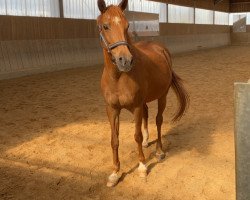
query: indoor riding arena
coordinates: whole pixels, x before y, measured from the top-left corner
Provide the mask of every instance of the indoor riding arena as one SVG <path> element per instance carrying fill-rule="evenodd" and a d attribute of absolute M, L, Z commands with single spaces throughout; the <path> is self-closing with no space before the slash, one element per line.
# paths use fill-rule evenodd
<path fill-rule="evenodd" d="M 156 123 L 157 101 L 147 103 L 149 113 L 148 124 L 149 140 L 148 147 L 143 147 L 147 177 L 141 178 L 138 174 L 138 148 L 134 137 L 135 131 L 135 117 L 124 108 L 120 114 L 119 143 L 120 174 L 119 182 L 113 187 L 107 187 L 107 182 L 113 169 L 113 158 L 111 144 L 111 129 L 106 110 L 106 104 L 101 88 L 102 74 L 105 70 L 103 53 L 107 52 L 104 42 L 100 37 L 103 29 L 97 26 L 97 17 L 108 11 L 109 7 L 100 13 L 100 6 L 104 5 L 103 1 L 90 0 L 0 0 L 0 199 L 37 199 L 130 200 L 249 200 L 250 196 L 249 187 L 241 183 L 247 180 L 249 185 L 250 178 L 249 171 L 242 179 L 237 177 L 241 175 L 242 159 L 248 157 L 249 164 L 249 149 L 245 155 L 237 148 L 236 132 L 236 100 L 235 83 L 247 83 L 250 78 L 250 0 L 129 0 L 123 16 L 129 21 L 128 34 L 132 44 L 145 40 L 159 43 L 168 49 L 172 58 L 172 68 L 181 79 L 189 95 L 189 107 L 182 118 L 175 122 L 170 121 L 178 109 L 178 99 L 171 88 L 167 96 L 167 107 L 163 114 L 162 135 L 162 147 L 166 157 L 160 161 L 156 159 L 157 129 Z M 121 12 L 123 0 L 106 0 L 106 6 L 113 5 Z M 123 76 L 129 76 L 129 72 L 118 72 Z M 247 109 L 239 109 L 239 112 L 250 110 L 249 101 Z M 119 24 L 119 20 L 111 16 L 111 20 Z M 250 126 L 249 117 L 243 127 Z M 112 66 L 118 71 L 114 62 Z"/>

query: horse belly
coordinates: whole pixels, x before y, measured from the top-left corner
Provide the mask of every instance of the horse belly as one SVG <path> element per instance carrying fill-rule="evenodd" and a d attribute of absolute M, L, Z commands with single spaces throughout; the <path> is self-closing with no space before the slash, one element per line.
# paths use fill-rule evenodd
<path fill-rule="evenodd" d="M 148 89 L 146 97 L 146 102 L 150 102 L 160 98 L 165 95 L 166 95 L 171 85 L 171 78 L 168 77 L 170 76 L 164 75 L 163 78 L 161 74 L 160 76 L 153 78 L 155 79 L 151 78 L 151 79 L 148 83 Z"/>
<path fill-rule="evenodd" d="M 146 92 L 145 90 L 146 96 L 145 101 L 148 102 L 155 100 L 160 98 L 168 92 L 170 85 L 171 87 L 172 77 L 172 73 L 171 68 L 168 63 L 165 56 L 161 52 L 160 50 L 158 51 L 155 50 L 153 54 L 151 51 L 149 51 L 144 49 L 143 51 L 147 56 L 145 60 L 142 60 L 140 65 L 145 67 L 144 68 L 145 74 L 144 74 L 146 78 L 146 83 L 145 82 L 145 77 L 143 83 L 141 84 L 147 84 L 146 87 Z"/>
<path fill-rule="evenodd" d="M 170 86 L 167 86 L 165 87 L 160 90 L 157 88 L 154 90 L 153 89 L 151 93 L 150 91 L 146 97 L 146 103 L 149 102 L 153 101 L 160 98 L 165 95 L 167 94 L 169 87 Z"/>

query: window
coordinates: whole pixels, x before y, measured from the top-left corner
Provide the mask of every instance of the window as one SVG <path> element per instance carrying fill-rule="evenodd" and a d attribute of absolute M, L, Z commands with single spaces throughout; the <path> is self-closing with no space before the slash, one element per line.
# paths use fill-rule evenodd
<path fill-rule="evenodd" d="M 130 0 L 128 6 L 129 6 L 129 10 L 132 11 L 142 12 L 151 13 L 159 13 L 160 7 L 160 3 L 151 1 L 141 0 Z"/>
<path fill-rule="evenodd" d="M 58 17 L 60 16 L 59 11 L 59 4 L 58 0 L 41 0 L 37 1 L 31 0 L 7 0 L 9 1 L 4 0 L 0 0 L 0 14 L 5 15 L 9 15 L 26 16 L 30 16 L 49 17 Z"/>
<path fill-rule="evenodd" d="M 159 21 L 162 22 L 166 22 L 167 18 L 167 6 L 165 3 L 161 3 L 152 1 L 142 0 L 130 0 L 128 4 L 128 10 L 131 11 L 141 12 L 150 13 L 159 14 Z"/>
<path fill-rule="evenodd" d="M 64 10 L 64 17 L 66 18 L 70 18 L 89 19 L 96 19 L 100 14 L 99 8 L 98 8 L 97 4 L 97 0 L 63 0 Z M 107 6 L 108 6 L 112 4 L 114 5 L 118 5 L 120 2 L 120 0 L 105 0 Z"/>
<path fill-rule="evenodd" d="M 232 25 L 233 25 L 233 32 L 246 32 L 247 16 L 248 16 L 247 13 L 231 13 L 230 16 L 229 24 Z"/>
<path fill-rule="evenodd" d="M 169 4 L 168 7 L 168 22 L 173 23 L 194 23 L 194 8 L 181 6 L 173 5 Z"/>
<path fill-rule="evenodd" d="M 196 8 L 195 11 L 195 23 L 198 24 L 213 24 L 213 11 L 209 10 Z"/>
<path fill-rule="evenodd" d="M 230 13 L 229 16 L 229 25 L 232 25 L 236 22 L 244 18 L 246 18 L 247 25 L 248 24 L 250 24 L 250 13 Z"/>
<path fill-rule="evenodd" d="M 167 21 L 167 4 L 163 3 L 160 3 L 159 19 L 159 22 L 166 23 Z"/>
<path fill-rule="evenodd" d="M 100 12 L 97 5 L 96 1 L 90 0 L 63 0 L 64 16 L 66 18 L 70 18 L 89 19 L 96 19 Z"/>
<path fill-rule="evenodd" d="M 229 15 L 228 13 L 215 11 L 215 24 L 220 25 L 229 25 Z"/>
<path fill-rule="evenodd" d="M 106 5 L 112 5 L 110 4 L 117 5 L 121 2 L 118 0 L 106 0 L 105 3 L 106 1 Z M 97 1 L 94 2 L 97 3 Z"/>
<path fill-rule="evenodd" d="M 247 19 L 246 24 L 249 25 L 250 25 L 250 12 L 248 13 L 247 14 Z"/>
<path fill-rule="evenodd" d="M 5 0 L 0 0 L 0 15 L 6 15 L 7 14 L 6 11 L 6 6 L 5 2 L 6 4 Z"/>

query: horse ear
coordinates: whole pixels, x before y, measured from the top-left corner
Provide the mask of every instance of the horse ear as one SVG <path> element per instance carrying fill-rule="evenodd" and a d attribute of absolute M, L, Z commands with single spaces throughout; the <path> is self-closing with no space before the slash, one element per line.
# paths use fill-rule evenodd
<path fill-rule="evenodd" d="M 98 7 L 101 13 L 104 13 L 107 7 L 106 8 L 106 4 L 104 0 L 98 0 Z"/>
<path fill-rule="evenodd" d="M 122 10 L 123 12 L 126 8 L 128 3 L 128 0 L 122 0 L 122 1 L 119 5 L 119 6 Z"/>

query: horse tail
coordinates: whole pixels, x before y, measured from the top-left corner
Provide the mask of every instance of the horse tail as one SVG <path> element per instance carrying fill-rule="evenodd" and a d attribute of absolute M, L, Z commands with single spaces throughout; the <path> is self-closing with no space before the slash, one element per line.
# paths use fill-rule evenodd
<path fill-rule="evenodd" d="M 180 120 L 183 116 L 187 110 L 189 106 L 189 97 L 188 93 L 185 88 L 183 84 L 183 80 L 173 71 L 172 67 L 172 63 L 170 54 L 168 50 L 166 49 L 165 49 L 164 53 L 172 73 L 172 81 L 171 86 L 175 93 L 177 97 L 179 103 L 179 107 L 172 120 L 174 122 Z"/>
<path fill-rule="evenodd" d="M 185 88 L 184 87 L 182 79 L 172 70 L 172 82 L 171 86 L 175 93 L 177 97 L 179 103 L 179 107 L 178 110 L 174 116 L 172 120 L 174 122 L 180 120 L 185 113 L 189 106 L 189 96 Z"/>

